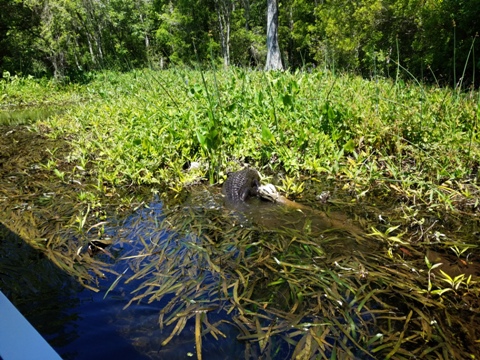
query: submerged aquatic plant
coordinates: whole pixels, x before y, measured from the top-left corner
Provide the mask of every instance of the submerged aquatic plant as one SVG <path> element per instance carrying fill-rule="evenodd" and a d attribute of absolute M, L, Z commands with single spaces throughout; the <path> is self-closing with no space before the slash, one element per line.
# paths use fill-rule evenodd
<path fill-rule="evenodd" d="M 427 269 L 417 249 L 412 249 L 412 260 L 389 256 L 385 248 L 396 243 L 377 243 L 365 235 L 363 239 L 351 237 L 340 229 L 322 228 L 315 225 L 315 217 L 307 232 L 290 211 L 278 207 L 269 214 L 264 207 L 262 219 L 274 217 L 273 223 L 263 224 L 259 214 L 252 209 L 237 213 L 223 208 L 221 199 L 205 190 L 197 190 L 181 203 L 165 209 L 163 214 L 152 210 L 159 206 L 153 203 L 122 231 L 124 241 L 137 243 L 136 247 L 123 255 L 122 259 L 130 264 L 129 276 L 126 281 L 139 283 L 130 303 L 159 301 L 162 305 L 158 323 L 165 335 L 160 340 L 165 347 L 190 324 L 194 329 L 197 357 L 201 358 L 202 341 L 208 336 L 218 339 L 224 336 L 220 326 L 224 322 L 233 324 L 241 334 L 237 338 L 245 343 L 245 358 L 333 358 L 347 359 L 408 358 L 415 356 L 421 358 L 465 358 L 476 353 L 468 319 L 456 315 L 456 308 L 446 305 L 456 303 L 458 295 L 453 292 L 467 283 L 464 276 L 449 278 L 444 275 L 440 282 L 448 283 L 450 291 L 433 290 L 432 280 L 433 272 L 441 264 L 432 264 L 425 258 Z M 424 292 L 425 280 L 423 272 L 428 273 L 428 292 Z M 459 328 L 468 340 L 460 341 L 457 332 Z M 470 317 L 479 318 L 478 310 L 468 311 Z M 465 287 L 465 294 L 476 296 Z M 442 321 L 446 315 L 450 322 Z"/>

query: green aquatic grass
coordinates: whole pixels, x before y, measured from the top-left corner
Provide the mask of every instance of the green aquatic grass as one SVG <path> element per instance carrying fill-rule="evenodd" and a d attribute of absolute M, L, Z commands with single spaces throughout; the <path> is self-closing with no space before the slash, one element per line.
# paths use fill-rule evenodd
<path fill-rule="evenodd" d="M 127 261 L 132 271 L 124 281 L 139 283 L 129 304 L 158 301 L 168 298 L 168 304 L 160 310 L 159 325 L 164 333 L 159 340 L 164 347 L 189 324 L 195 322 L 197 347 L 201 349 L 201 340 L 211 335 L 216 339 L 221 336 L 220 323 L 211 322 L 222 313 L 241 331 L 238 339 L 246 343 L 246 358 L 275 359 L 280 348 L 290 347 L 289 358 L 328 358 L 405 359 L 415 356 L 427 359 L 458 359 L 469 358 L 477 353 L 475 320 L 478 316 L 478 281 L 468 274 L 453 275 L 452 268 L 442 268 L 433 255 L 423 256 L 423 247 L 401 242 L 392 235 L 397 229 L 389 227 L 384 234 L 372 233 L 370 239 L 356 239 L 328 228 L 311 231 L 294 229 L 289 222 L 292 214 L 277 213 L 278 223 L 273 228 L 265 227 L 254 215 L 249 221 L 225 209 L 219 196 L 200 190 L 180 204 L 164 208 L 162 221 L 152 212 L 129 225 L 134 233 L 139 225 L 145 230 L 137 248 L 124 253 L 120 261 Z M 467 310 L 458 305 L 465 300 L 472 306 Z M 449 262 L 453 258 L 444 252 L 442 259 Z M 459 247 L 454 253 L 466 257 Z M 473 257 L 476 250 L 469 246 Z"/>
<path fill-rule="evenodd" d="M 81 85 L 75 84 L 61 84 L 53 80 L 44 78 L 40 79 L 36 79 L 30 76 L 26 77 L 10 76 L 9 72 L 4 72 L 3 77 L 0 77 L 0 126 L 15 126 L 32 124 L 38 121 L 43 121 L 54 114 L 66 113 L 75 107 L 80 105 L 90 97 Z"/>

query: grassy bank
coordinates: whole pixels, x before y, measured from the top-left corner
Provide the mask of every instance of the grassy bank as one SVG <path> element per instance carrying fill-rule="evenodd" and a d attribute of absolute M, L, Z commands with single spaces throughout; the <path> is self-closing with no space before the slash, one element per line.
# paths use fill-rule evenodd
<path fill-rule="evenodd" d="M 176 190 L 202 176 L 216 182 L 228 171 L 238 167 L 237 161 L 247 162 L 267 172 L 285 171 L 290 177 L 297 178 L 301 175 L 341 179 L 356 193 L 361 194 L 375 188 L 402 198 L 423 202 L 428 206 L 456 209 L 478 208 L 475 199 L 480 151 L 477 131 L 479 92 L 458 93 L 449 89 L 422 86 L 416 83 L 396 83 L 387 79 L 367 80 L 350 75 L 334 76 L 328 73 L 266 73 L 233 69 L 228 72 L 203 72 L 180 69 L 158 72 L 136 71 L 125 74 L 103 73 L 80 89 L 90 100 L 80 107 L 37 124 L 38 128 L 47 126 L 54 137 L 68 137 L 72 144 L 71 160 L 90 170 L 101 184 L 120 186 L 133 184 L 166 185 Z M 183 171 L 192 162 L 201 163 L 200 169 L 189 172 Z"/>
<path fill-rule="evenodd" d="M 0 111 L 12 110 L 24 107 L 60 105 L 67 103 L 72 103 L 79 102 L 89 95 L 83 92 L 85 88 L 77 84 L 63 84 L 44 78 L 40 79 L 36 79 L 30 76 L 26 77 L 12 76 L 7 72 L 4 72 L 2 78 L 0 78 Z"/>

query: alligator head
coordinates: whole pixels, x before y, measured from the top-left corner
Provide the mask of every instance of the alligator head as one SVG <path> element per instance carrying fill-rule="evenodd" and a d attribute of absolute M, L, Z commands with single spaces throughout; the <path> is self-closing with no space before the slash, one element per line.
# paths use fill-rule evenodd
<path fill-rule="evenodd" d="M 246 168 L 242 170 L 235 172 L 229 174 L 227 179 L 223 185 L 222 191 L 226 198 L 227 202 L 234 203 L 244 202 L 248 197 L 253 196 L 257 196 L 258 192 L 258 188 L 260 185 L 260 177 L 258 171 L 252 169 Z"/>

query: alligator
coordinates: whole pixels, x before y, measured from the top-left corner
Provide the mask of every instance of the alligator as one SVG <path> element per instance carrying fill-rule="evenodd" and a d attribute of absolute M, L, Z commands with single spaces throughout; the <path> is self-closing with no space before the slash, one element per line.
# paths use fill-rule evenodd
<path fill-rule="evenodd" d="M 258 195 L 258 189 L 260 185 L 260 177 L 258 171 L 249 168 L 245 168 L 239 171 L 228 174 L 228 178 L 224 183 L 222 188 L 222 192 L 225 196 L 227 202 L 234 204 L 244 202 L 250 197 L 254 197 Z"/>
<path fill-rule="evenodd" d="M 229 175 L 223 186 L 222 191 L 225 196 L 227 204 L 232 205 L 237 205 L 241 206 L 249 197 L 258 197 L 272 202 L 281 204 L 293 209 L 296 209 L 303 212 L 304 210 L 315 216 L 322 224 L 324 228 L 334 228 L 341 229 L 348 232 L 358 240 L 362 238 L 362 230 L 353 224 L 349 223 L 343 219 L 335 218 L 330 216 L 323 212 L 302 204 L 289 200 L 278 192 L 273 184 L 260 185 L 260 175 L 255 169 L 245 168 L 239 171 L 227 174 Z M 325 192 L 326 197 L 328 197 L 329 192 Z"/>
<path fill-rule="evenodd" d="M 244 202 L 250 197 L 258 196 L 269 201 L 286 205 L 293 208 L 302 209 L 306 209 L 308 207 L 292 201 L 282 196 L 272 184 L 260 185 L 260 176 L 257 170 L 249 168 L 245 168 L 240 171 L 229 173 L 227 179 L 223 185 L 222 192 L 225 195 L 227 202 L 234 204 Z"/>

